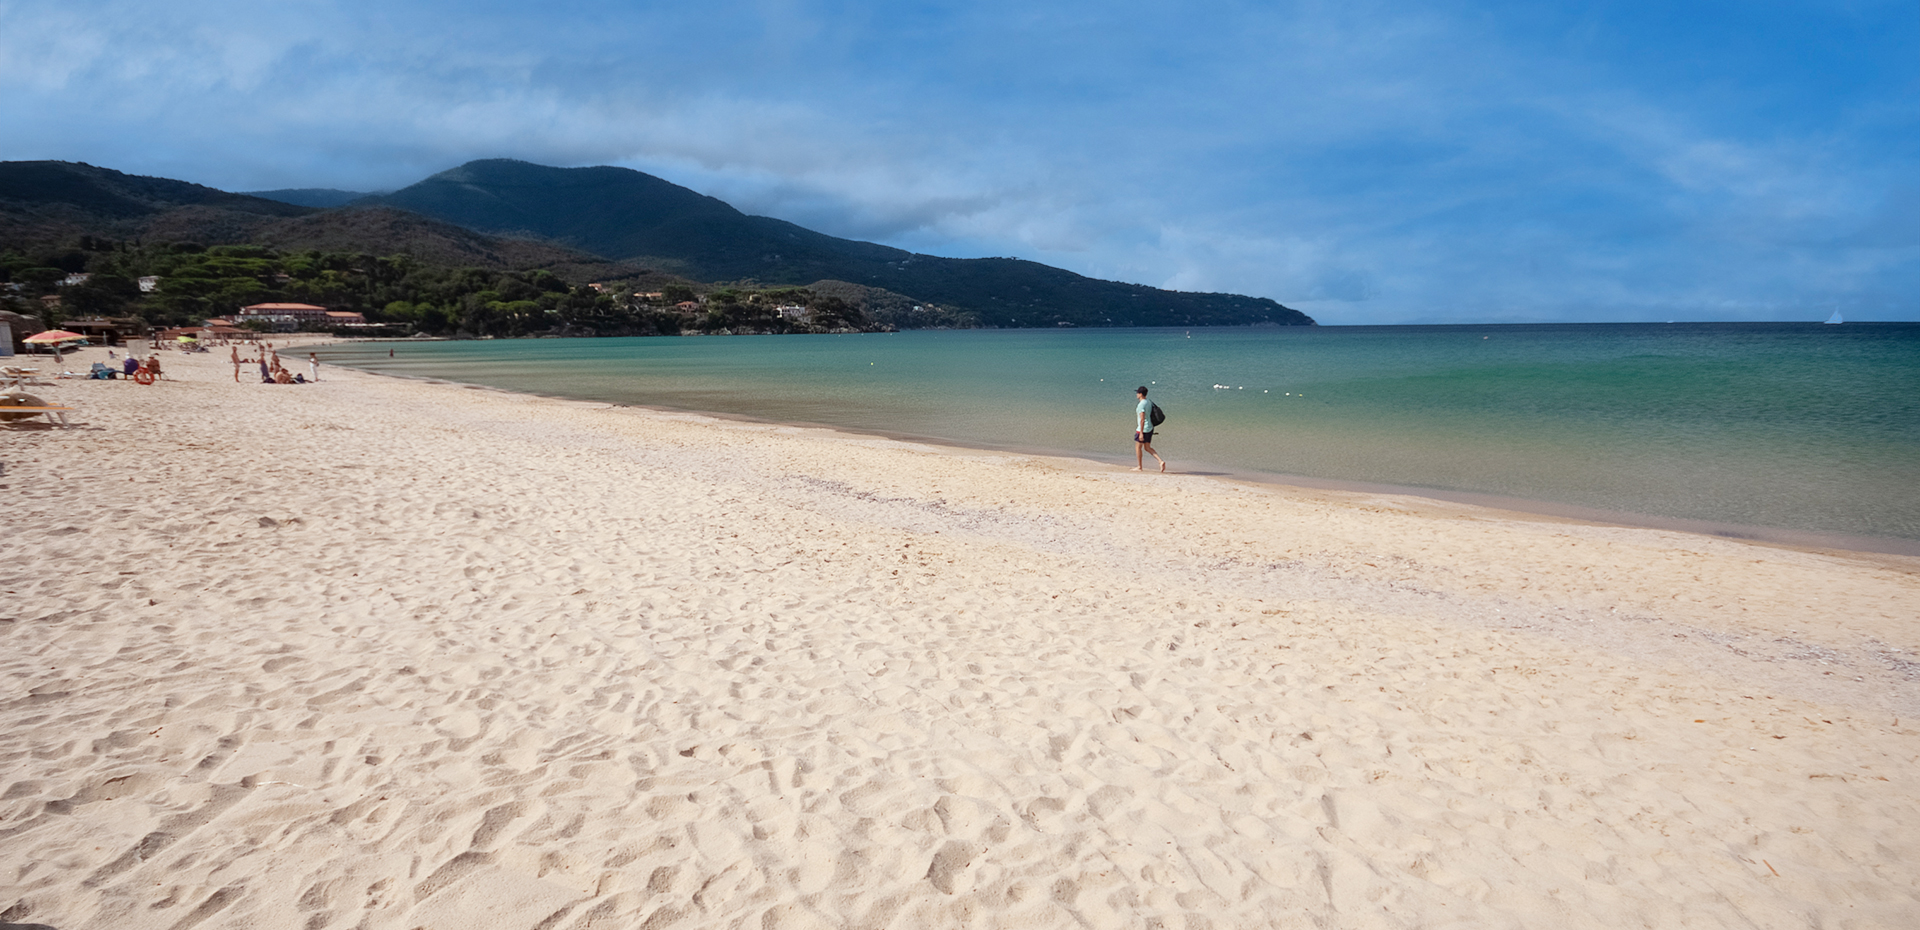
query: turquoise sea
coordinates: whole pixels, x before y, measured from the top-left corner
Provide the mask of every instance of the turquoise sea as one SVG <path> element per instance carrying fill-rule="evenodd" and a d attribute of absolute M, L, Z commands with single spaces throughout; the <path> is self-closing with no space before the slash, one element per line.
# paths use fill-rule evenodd
<path fill-rule="evenodd" d="M 694 410 L 1003 449 L 1063 454 L 1131 464 L 1132 390 L 1144 383 L 1169 416 L 1156 444 L 1178 469 L 1337 487 L 1386 487 L 1549 513 L 1920 554 L 1920 324 L 1594 324 L 1485 326 L 925 331 L 874 335 L 455 341 L 345 344 L 323 350 L 323 360 L 374 371 L 616 403 Z"/>

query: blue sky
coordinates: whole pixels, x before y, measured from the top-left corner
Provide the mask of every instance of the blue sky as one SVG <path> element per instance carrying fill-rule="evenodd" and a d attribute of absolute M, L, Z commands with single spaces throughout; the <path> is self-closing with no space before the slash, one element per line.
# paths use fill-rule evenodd
<path fill-rule="evenodd" d="M 0 159 L 59 158 L 241 190 L 293 187 L 393 189 L 476 157 L 513 157 L 553 165 L 623 164 L 824 232 L 951 256 L 1018 255 L 1107 279 L 1269 296 L 1329 323 L 1771 319 L 1920 319 L 1920 6 L 1900 2 L 1427 3 L 1059 2 L 847 3 L 783 0 L 684 3 L 143 0 L 139 2 L 0 0 Z"/>

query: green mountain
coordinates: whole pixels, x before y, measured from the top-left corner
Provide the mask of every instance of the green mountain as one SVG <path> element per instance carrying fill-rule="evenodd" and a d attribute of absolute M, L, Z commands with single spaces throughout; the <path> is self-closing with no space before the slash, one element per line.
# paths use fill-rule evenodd
<path fill-rule="evenodd" d="M 1180 292 L 1089 278 L 1039 263 L 1008 258 L 949 259 L 825 235 L 784 221 L 744 214 L 726 203 L 637 171 L 611 167 L 561 169 L 505 160 L 472 162 L 388 195 L 361 197 L 345 207 L 323 209 L 172 180 L 137 176 L 75 162 L 0 162 L 0 248 L 40 250 L 83 239 L 150 240 L 412 256 L 427 263 L 507 270 L 547 269 L 564 281 L 611 281 L 677 275 L 697 281 L 749 281 L 762 285 L 823 285 L 854 306 L 871 306 L 874 318 L 904 326 L 985 325 L 996 326 L 1313 324 L 1310 318 L 1271 300 L 1237 295 Z M 336 200 L 350 192 L 306 190 L 263 193 L 318 202 Z"/>
<path fill-rule="evenodd" d="M 315 250 L 409 256 L 430 264 L 498 270 L 547 270 L 570 282 L 643 274 L 645 270 L 542 240 L 491 236 L 413 212 L 381 206 L 326 209 L 287 202 L 267 194 L 316 193 L 279 191 L 240 195 L 186 182 L 133 175 L 79 163 L 41 161 L 37 162 L 0 162 L 0 246 L 17 248 L 54 247 L 81 236 L 121 240 L 152 239 L 215 245 L 263 245 L 283 251 Z M 367 195 L 336 190 L 350 201 Z"/>
<path fill-rule="evenodd" d="M 890 291 L 976 315 L 984 324 L 1001 326 L 1313 324 L 1309 317 L 1269 299 L 1227 294 L 1181 292 L 1089 278 L 1040 263 L 1009 258 L 953 259 L 918 254 L 871 243 L 828 236 L 778 219 L 745 214 L 723 202 L 638 171 L 614 167 L 562 169 L 509 160 L 481 160 L 441 173 L 391 194 L 364 198 L 355 204 L 392 206 L 493 235 L 545 238 L 602 256 L 702 280 L 751 280 L 759 283 L 803 285 L 826 278 Z"/>
<path fill-rule="evenodd" d="M 49 241 L 80 235 L 120 237 L 163 236 L 225 242 L 246 241 L 256 231 L 280 220 L 315 213 L 313 209 L 169 179 L 138 176 L 84 164 L 54 161 L 0 162 L 0 237 L 13 241 Z"/>
<path fill-rule="evenodd" d="M 315 250 L 326 252 L 358 252 L 383 256 L 406 255 L 424 263 L 446 267 L 470 267 L 494 270 L 548 270 L 567 282 L 581 282 L 643 274 L 645 270 L 542 240 L 491 236 L 422 215 L 389 207 L 370 206 L 335 209 L 275 222 L 256 231 L 249 241 L 284 252 Z"/>

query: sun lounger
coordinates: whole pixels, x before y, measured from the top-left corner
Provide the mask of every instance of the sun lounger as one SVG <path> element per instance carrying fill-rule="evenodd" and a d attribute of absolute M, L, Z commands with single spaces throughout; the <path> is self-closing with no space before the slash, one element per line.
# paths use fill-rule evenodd
<path fill-rule="evenodd" d="M 71 425 L 68 419 L 68 413 L 75 412 L 75 408 L 54 405 L 24 406 L 0 405 L 0 414 L 46 414 L 50 420 L 57 420 L 61 427 L 70 429 Z M 20 418 L 13 416 L 7 416 L 0 418 L 9 421 Z"/>

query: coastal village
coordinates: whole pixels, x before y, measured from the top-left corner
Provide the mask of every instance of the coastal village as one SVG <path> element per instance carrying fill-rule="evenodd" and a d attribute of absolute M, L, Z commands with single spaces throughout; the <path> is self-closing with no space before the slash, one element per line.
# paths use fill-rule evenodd
<path fill-rule="evenodd" d="M 136 294 L 125 278 L 81 272 L 55 277 L 27 268 L 12 273 L 16 280 L 0 283 L 0 310 L 16 341 L 55 326 L 114 344 L 128 338 L 174 339 L 187 334 L 227 338 L 233 328 L 257 333 L 322 332 L 353 338 L 408 336 L 464 337 L 618 335 L 725 335 L 891 331 L 898 327 L 866 312 L 871 293 L 849 287 L 850 300 L 806 288 L 669 285 L 649 291 L 604 281 L 569 286 L 546 274 L 469 275 L 469 282 L 441 292 L 440 301 L 393 299 L 370 312 L 347 308 L 368 303 L 365 293 L 376 276 L 348 268 L 303 287 L 300 279 L 279 270 L 283 259 L 260 250 L 214 247 L 206 264 L 226 277 L 188 276 L 169 287 L 162 275 L 139 275 Z M 328 304 L 273 299 L 239 304 L 242 295 L 303 290 L 338 297 Z M 907 301 L 885 294 L 874 307 L 877 315 L 929 323 L 938 318 L 933 308 L 917 305 L 897 316 L 878 309 Z M 354 264 L 314 255 L 290 260 L 295 267 Z M 421 297 L 420 288 L 396 282 L 386 289 L 393 298 Z M 404 278 L 412 264 L 398 259 L 390 263 Z M 367 261 L 359 269 L 380 267 Z"/>

